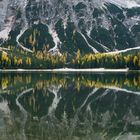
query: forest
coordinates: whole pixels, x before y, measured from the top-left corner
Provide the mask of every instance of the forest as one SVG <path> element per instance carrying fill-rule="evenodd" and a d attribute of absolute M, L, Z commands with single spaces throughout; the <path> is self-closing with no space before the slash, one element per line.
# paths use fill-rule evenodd
<path fill-rule="evenodd" d="M 132 53 L 111 53 L 100 53 L 92 54 L 94 53 L 82 54 L 79 49 L 75 54 L 76 55 L 71 56 L 67 53 L 56 54 L 52 54 L 48 52 L 44 51 L 36 51 L 33 53 L 27 52 L 18 48 L 16 48 L 11 46 L 6 50 L 1 50 L 0 53 L 0 68 L 3 69 L 17 69 L 21 68 L 28 69 L 47 69 L 66 68 L 92 68 L 102 68 L 115 69 L 128 68 L 132 70 L 136 70 L 140 69 L 140 52 L 136 51 Z"/>

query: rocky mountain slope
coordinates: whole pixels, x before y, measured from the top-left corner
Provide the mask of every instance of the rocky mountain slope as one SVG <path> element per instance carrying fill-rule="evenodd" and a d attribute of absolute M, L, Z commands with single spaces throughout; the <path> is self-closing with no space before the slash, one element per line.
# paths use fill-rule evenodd
<path fill-rule="evenodd" d="M 73 0 L 31 0 L 0 0 L 0 41 L 3 46 L 13 45 L 24 49 L 31 52 L 35 50 L 46 50 L 50 52 L 67 52 L 70 54 L 75 54 L 78 49 L 83 53 L 87 53 L 91 52 L 95 53 L 102 52 L 110 52 L 118 50 L 122 50 L 136 47 L 140 45 L 140 5 L 139 1 L 133 0 Z"/>

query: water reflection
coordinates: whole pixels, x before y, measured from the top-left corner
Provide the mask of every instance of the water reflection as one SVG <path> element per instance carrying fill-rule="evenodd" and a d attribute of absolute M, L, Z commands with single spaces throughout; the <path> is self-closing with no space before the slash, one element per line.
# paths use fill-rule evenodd
<path fill-rule="evenodd" d="M 77 74 L 59 74 L 27 73 L 11 73 L 13 74 L 4 73 L 0 75 L 0 133 L 1 137 L 0 140 L 53 140 L 104 140 L 140 140 L 140 127 L 140 74 Z"/>

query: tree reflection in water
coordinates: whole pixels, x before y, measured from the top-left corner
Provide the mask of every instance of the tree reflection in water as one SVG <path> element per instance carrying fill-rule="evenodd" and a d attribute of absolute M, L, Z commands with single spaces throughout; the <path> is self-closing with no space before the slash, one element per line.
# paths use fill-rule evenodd
<path fill-rule="evenodd" d="M 0 130 L 1 140 L 7 140 L 11 139 L 16 140 L 69 140 L 115 140 L 140 139 L 139 135 L 140 133 L 140 74 L 103 74 L 58 74 L 28 73 L 11 73 L 13 74 L 4 73 L 0 75 Z"/>

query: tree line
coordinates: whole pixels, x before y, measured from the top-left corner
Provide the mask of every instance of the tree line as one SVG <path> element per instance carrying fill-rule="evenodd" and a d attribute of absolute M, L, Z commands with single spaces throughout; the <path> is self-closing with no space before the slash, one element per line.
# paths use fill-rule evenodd
<path fill-rule="evenodd" d="M 123 68 L 136 69 L 140 69 L 140 52 L 131 53 L 127 54 L 121 54 L 117 53 L 111 54 L 103 53 L 91 54 L 93 53 L 84 54 L 84 55 L 80 53 L 80 50 L 78 50 L 74 56 L 68 57 L 70 56 L 66 53 L 63 53 L 55 55 L 47 52 L 41 51 L 35 51 L 33 54 L 25 52 L 25 51 L 17 49 L 10 49 L 10 52 L 0 51 L 0 67 L 1 69 L 12 68 L 25 68 L 34 69 L 32 68 L 41 69 L 45 69 L 64 68 L 66 67 L 71 68 L 105 68 L 118 69 Z"/>

